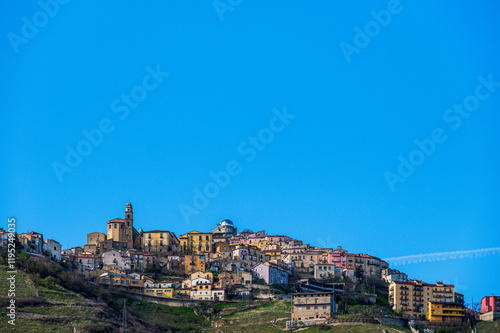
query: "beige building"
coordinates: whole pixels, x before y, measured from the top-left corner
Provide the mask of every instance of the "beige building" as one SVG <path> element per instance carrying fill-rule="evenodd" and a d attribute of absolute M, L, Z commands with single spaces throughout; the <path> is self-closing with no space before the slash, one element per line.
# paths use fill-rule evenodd
<path fill-rule="evenodd" d="M 425 315 L 428 310 L 428 305 L 429 301 L 436 302 L 442 302 L 449 303 L 454 302 L 454 285 L 446 285 L 441 282 L 437 282 L 436 284 L 429 284 L 416 280 L 414 282 L 392 281 L 389 286 L 389 305 L 396 311 L 403 311 L 404 315 L 415 318 L 421 315 Z"/>
<path fill-rule="evenodd" d="M 163 230 L 159 230 L 145 231 L 139 230 L 142 237 L 142 250 L 148 253 L 161 254 L 167 255 L 168 254 L 180 254 L 180 248 L 179 241 L 175 234 L 169 231 Z"/>
<path fill-rule="evenodd" d="M 140 236 L 138 232 L 133 225 L 133 210 L 130 201 L 126 206 L 125 219 L 116 218 L 107 222 L 107 240 L 111 240 L 119 242 L 126 242 L 128 249 L 134 248 L 139 250 L 141 246 Z"/>
<path fill-rule="evenodd" d="M 309 293 L 296 293 L 292 294 L 292 306 L 291 321 L 317 320 L 324 320 L 330 318 L 334 312 L 335 304 L 333 292 L 313 292 Z"/>
<path fill-rule="evenodd" d="M 87 234 L 87 244 L 90 245 L 99 245 L 100 243 L 101 242 L 106 240 L 107 238 L 106 234 L 98 232 L 95 232 Z"/>

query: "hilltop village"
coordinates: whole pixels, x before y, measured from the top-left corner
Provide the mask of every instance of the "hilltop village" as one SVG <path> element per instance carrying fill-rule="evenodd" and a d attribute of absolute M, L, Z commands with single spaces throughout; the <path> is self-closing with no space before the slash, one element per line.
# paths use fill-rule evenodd
<path fill-rule="evenodd" d="M 210 231 L 191 231 L 179 236 L 168 230 L 135 230 L 132 203 L 126 205 L 124 218 L 116 218 L 106 222 L 106 232 L 97 231 L 87 234 L 87 243 L 80 247 L 61 249 L 60 243 L 51 239 L 44 240 L 42 233 L 32 232 L 19 234 L 18 239 L 25 251 L 31 255 L 45 256 L 71 270 L 78 272 L 87 280 L 149 301 L 153 300 L 223 302 L 246 299 L 266 299 L 277 297 L 292 302 L 290 320 L 286 323 L 289 328 L 322 322 L 339 313 L 345 313 L 346 305 L 353 300 L 367 304 L 387 304 L 385 315 L 432 322 L 463 323 L 466 319 L 468 309 L 464 307 L 464 295 L 455 290 L 454 285 L 442 282 L 430 283 L 411 279 L 403 272 L 390 268 L 387 262 L 375 256 L 364 253 L 351 253 L 339 246 L 335 248 L 323 248 L 307 244 L 286 235 L 269 235 L 264 231 L 253 232 L 249 230 L 238 231 L 233 222 L 227 219 L 220 222 Z M 500 308 L 498 297 L 488 296 L 481 309 L 482 320 L 497 319 Z M 6 231 L 0 230 L 1 243 L 8 239 Z M 362 283 L 364 288 L 356 288 Z"/>

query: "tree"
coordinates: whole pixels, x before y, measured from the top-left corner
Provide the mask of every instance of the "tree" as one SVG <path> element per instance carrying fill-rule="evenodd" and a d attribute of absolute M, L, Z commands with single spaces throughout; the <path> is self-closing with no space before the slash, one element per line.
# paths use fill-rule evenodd
<path fill-rule="evenodd" d="M 355 270 L 354 275 L 358 280 L 359 281 L 363 281 L 364 273 L 364 271 L 362 267 L 361 266 L 357 266 Z"/>

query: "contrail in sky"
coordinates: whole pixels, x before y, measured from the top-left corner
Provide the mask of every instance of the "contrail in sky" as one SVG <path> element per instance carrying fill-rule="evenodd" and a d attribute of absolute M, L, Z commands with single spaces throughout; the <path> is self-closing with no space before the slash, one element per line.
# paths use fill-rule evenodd
<path fill-rule="evenodd" d="M 393 257 L 382 259 L 396 266 L 398 265 L 402 265 L 418 263 L 439 261 L 460 259 L 471 258 L 475 258 L 492 255 L 496 255 L 500 254 L 500 247 L 493 248 L 489 248 L 473 250 L 445 252 L 424 254 L 411 255 L 398 257 Z"/>

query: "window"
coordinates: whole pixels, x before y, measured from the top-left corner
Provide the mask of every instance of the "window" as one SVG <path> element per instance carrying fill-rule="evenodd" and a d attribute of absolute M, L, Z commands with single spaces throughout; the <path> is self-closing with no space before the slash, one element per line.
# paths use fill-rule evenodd
<path fill-rule="evenodd" d="M 117 224 L 114 224 L 114 228 L 117 228 Z"/>
<path fill-rule="evenodd" d="M 190 239 L 193 240 L 193 236 L 190 236 Z"/>

